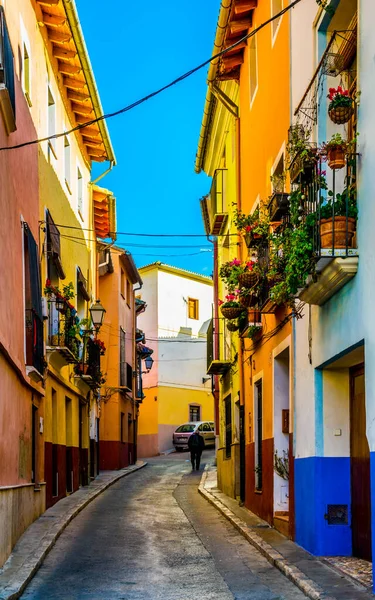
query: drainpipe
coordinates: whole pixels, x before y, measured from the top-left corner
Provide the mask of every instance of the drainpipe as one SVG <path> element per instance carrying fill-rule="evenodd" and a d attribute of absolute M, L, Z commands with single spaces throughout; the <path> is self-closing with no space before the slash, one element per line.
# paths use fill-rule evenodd
<path fill-rule="evenodd" d="M 237 207 L 240 212 L 242 208 L 241 195 L 241 151 L 240 118 L 237 118 L 235 123 L 236 129 L 236 154 L 237 162 L 236 166 L 237 184 Z M 244 406 L 245 402 L 244 383 L 244 367 L 243 363 L 244 349 L 244 342 L 243 338 L 239 338 L 239 355 L 238 355 L 239 371 L 240 406 Z M 245 464 L 241 464 L 241 457 L 242 459 L 241 448 L 241 436 L 245 435 L 244 419 L 245 417 L 245 410 L 243 410 L 242 427 L 243 431 L 240 430 L 240 497 L 242 504 L 245 500 L 245 489 L 242 489 L 241 482 L 245 475 L 246 471 Z M 243 246 L 240 234 L 238 232 L 239 252 L 239 259 L 243 262 Z M 242 488 L 246 488 L 244 484 Z M 241 474 L 241 469 L 244 472 Z M 240 422 L 240 428 L 241 426 L 241 420 Z"/>

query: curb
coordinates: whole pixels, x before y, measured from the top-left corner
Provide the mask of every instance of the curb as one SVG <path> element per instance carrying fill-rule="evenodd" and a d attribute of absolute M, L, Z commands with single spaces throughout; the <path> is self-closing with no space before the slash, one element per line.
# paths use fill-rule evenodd
<path fill-rule="evenodd" d="M 208 466 L 205 467 L 198 489 L 199 493 L 219 511 L 245 538 L 252 545 L 274 566 L 278 569 L 303 592 L 306 596 L 312 600 L 337 600 L 326 594 L 322 588 L 312 580 L 305 575 L 300 569 L 291 563 L 281 554 L 259 536 L 251 531 L 245 523 L 212 494 L 205 489 L 205 485 L 208 473 Z"/>
<path fill-rule="evenodd" d="M 53 524 L 49 531 L 47 530 L 41 538 L 37 548 L 30 547 L 30 551 L 21 562 L 19 557 L 15 557 L 15 552 L 18 542 L 9 558 L 0 570 L 0 579 L 6 575 L 7 567 L 11 568 L 13 560 L 17 563 L 22 562 L 17 569 L 16 576 L 12 573 L 9 581 L 4 584 L 0 585 L 0 600 L 15 600 L 19 598 L 40 567 L 61 534 L 69 524 L 82 510 L 102 493 L 119 480 L 145 467 L 148 463 L 143 461 L 143 464 L 135 465 L 125 472 L 121 472 L 111 480 L 104 483 L 94 491 L 89 497 L 83 498 L 81 503 L 70 509 Z M 25 531 L 23 535 L 41 519 L 45 516 L 48 509 Z M 74 495 L 68 497 L 74 497 Z"/>

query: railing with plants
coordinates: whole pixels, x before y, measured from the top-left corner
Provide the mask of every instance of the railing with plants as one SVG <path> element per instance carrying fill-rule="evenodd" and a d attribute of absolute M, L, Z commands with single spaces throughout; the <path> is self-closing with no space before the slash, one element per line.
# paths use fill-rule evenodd
<path fill-rule="evenodd" d="M 357 212 L 356 185 L 356 139 L 347 142 L 337 133 L 330 141 L 322 144 L 319 148 L 311 146 L 301 135 L 299 130 L 290 142 L 290 156 L 289 169 L 293 171 L 293 165 L 298 164 L 292 179 L 292 190 L 285 199 L 285 192 L 275 189 L 268 203 L 251 215 L 236 214 L 235 223 L 244 236 L 251 258 L 243 264 L 238 258 L 223 264 L 219 272 L 228 292 L 225 302 L 221 302 L 221 311 L 224 317 L 232 322 L 237 318 L 239 324 L 244 318 L 244 309 L 259 310 L 264 313 L 273 312 L 282 304 L 295 308 L 299 290 L 304 287 L 309 276 L 314 274 L 319 259 L 356 255 L 356 228 Z"/>

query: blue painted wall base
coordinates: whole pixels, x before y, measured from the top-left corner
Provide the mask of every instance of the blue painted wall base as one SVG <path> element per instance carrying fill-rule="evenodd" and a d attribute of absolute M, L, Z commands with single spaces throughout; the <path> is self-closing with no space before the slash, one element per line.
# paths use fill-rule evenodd
<path fill-rule="evenodd" d="M 352 537 L 350 525 L 351 521 L 350 509 L 351 503 L 350 472 L 350 457 L 337 458 L 309 457 L 295 460 L 295 538 L 297 543 L 316 556 L 352 556 Z M 329 525 L 325 518 L 328 504 L 347 504 L 349 509 L 348 525 Z"/>
<path fill-rule="evenodd" d="M 375 532 L 375 452 L 370 452 L 370 479 L 371 501 L 371 524 L 372 532 Z M 374 563 L 375 555 L 375 535 L 372 535 L 372 552 L 373 574 L 373 590 L 375 594 L 375 567 Z"/>

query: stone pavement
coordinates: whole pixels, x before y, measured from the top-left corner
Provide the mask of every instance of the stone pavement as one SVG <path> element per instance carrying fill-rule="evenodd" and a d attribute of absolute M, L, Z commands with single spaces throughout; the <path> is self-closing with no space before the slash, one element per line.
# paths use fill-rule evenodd
<path fill-rule="evenodd" d="M 128 477 L 117 482 L 87 506 L 67 527 L 22 595 L 22 600 L 193 600 L 305 600 L 305 595 L 277 569 L 272 566 L 222 515 L 196 492 L 203 472 L 192 472 L 187 452 L 147 459 L 148 466 L 133 477 Z M 213 458 L 213 453 L 206 451 L 201 464 Z"/>
<path fill-rule="evenodd" d="M 204 472 L 198 491 L 225 516 L 255 548 L 259 550 L 268 560 L 292 581 L 312 600 L 374 600 L 372 593 L 362 586 L 349 579 L 318 559 L 278 532 L 245 508 L 239 506 L 238 502 L 222 493 L 217 487 L 217 471 L 215 467 L 209 465 Z"/>
<path fill-rule="evenodd" d="M 132 465 L 118 471 L 103 471 L 89 486 L 80 488 L 77 492 L 61 500 L 57 504 L 50 508 L 28 528 L 18 541 L 9 558 L 0 570 L 0 600 L 13 600 L 19 597 L 42 563 L 54 545 L 57 539 L 73 518 L 106 489 L 122 478 L 144 467 L 147 463 L 143 461 L 137 461 L 136 465 Z"/>

